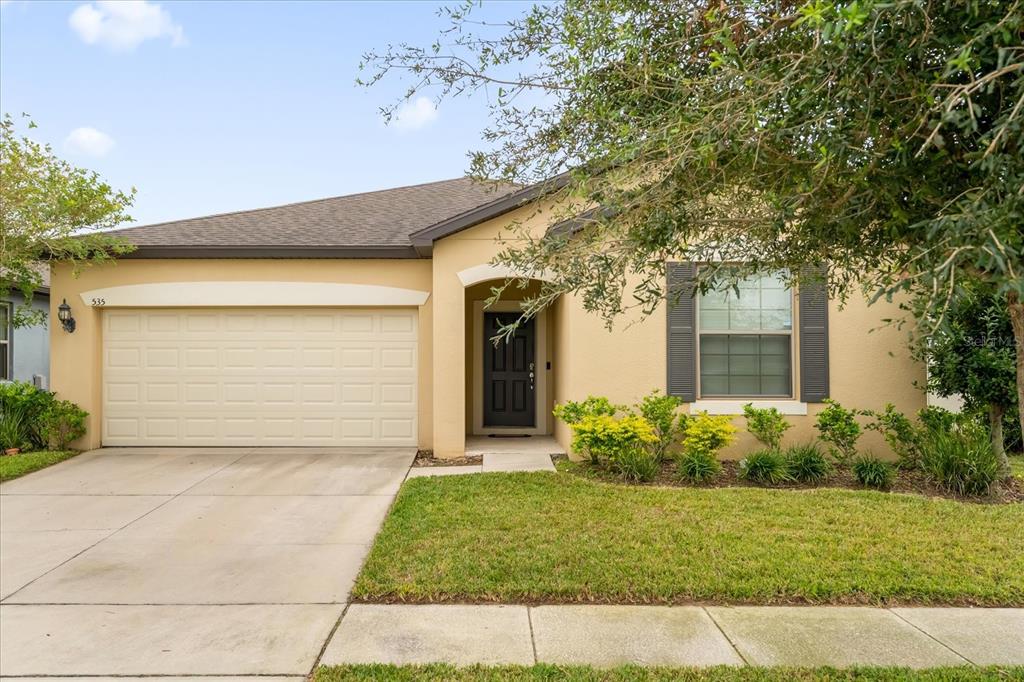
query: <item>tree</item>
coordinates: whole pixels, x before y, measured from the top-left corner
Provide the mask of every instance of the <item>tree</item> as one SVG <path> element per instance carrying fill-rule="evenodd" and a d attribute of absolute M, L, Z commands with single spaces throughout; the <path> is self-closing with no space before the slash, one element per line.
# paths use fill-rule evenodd
<path fill-rule="evenodd" d="M 1004 300 L 983 288 L 975 288 L 958 297 L 947 312 L 948 323 L 922 346 L 921 353 L 929 368 L 928 388 L 941 396 L 961 395 L 966 410 L 985 413 L 988 417 L 993 447 L 1005 470 L 1008 466 L 1004 446 L 1003 422 L 1006 414 L 1015 410 L 1018 406 L 1015 387 L 1015 358 L 1011 325 Z"/>
<path fill-rule="evenodd" d="M 133 246 L 121 239 L 94 230 L 108 228 L 130 219 L 126 211 L 133 201 L 135 189 L 128 193 L 114 190 L 95 173 L 76 167 L 54 155 L 50 146 L 17 134 L 13 117 L 4 115 L 0 128 L 0 297 L 7 297 L 15 289 L 23 295 L 24 303 L 14 311 L 15 326 L 28 326 L 41 323 L 45 314 L 31 307 L 32 294 L 43 285 L 43 268 L 56 261 L 72 262 L 77 267 L 91 263 L 103 262 L 131 250 Z M 28 129 L 37 127 L 29 121 Z"/>
<path fill-rule="evenodd" d="M 569 292 L 610 321 L 631 306 L 649 315 L 665 298 L 663 264 L 667 258 L 700 261 L 697 290 L 726 287 L 752 271 L 783 270 L 796 285 L 815 264 L 829 263 L 829 293 L 842 300 L 862 290 L 871 299 L 908 295 L 919 318 L 918 333 L 927 336 L 948 324 L 947 307 L 974 281 L 989 286 L 1009 313 L 1017 343 L 1017 401 L 1024 403 L 1024 82 L 1024 10 L 1021 0 L 775 0 L 569 0 L 534 7 L 504 23 L 479 22 L 472 2 L 446 11 L 452 25 L 432 47 L 397 45 L 365 56 L 369 85 L 394 72 L 414 77 L 406 96 L 426 90 L 441 99 L 487 89 L 493 122 L 482 134 L 487 147 L 470 156 L 473 175 L 528 183 L 554 177 L 549 194 L 574 229 L 531 238 L 503 250 L 498 260 L 521 271 L 545 271 L 554 276 L 527 305 L 524 315 L 530 315 Z M 714 263 L 738 263 L 745 267 L 727 271 Z"/>

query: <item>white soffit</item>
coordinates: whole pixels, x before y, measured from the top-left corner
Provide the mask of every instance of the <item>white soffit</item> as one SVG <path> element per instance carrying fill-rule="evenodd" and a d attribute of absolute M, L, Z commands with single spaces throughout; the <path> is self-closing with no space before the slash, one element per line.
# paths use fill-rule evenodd
<path fill-rule="evenodd" d="M 197 282 L 170 282 L 127 285 L 90 290 L 82 293 L 81 297 L 85 305 L 103 307 L 241 307 L 366 306 L 421 306 L 430 297 L 428 292 L 402 288 L 373 285 L 312 282 L 234 281 L 201 281 Z"/>

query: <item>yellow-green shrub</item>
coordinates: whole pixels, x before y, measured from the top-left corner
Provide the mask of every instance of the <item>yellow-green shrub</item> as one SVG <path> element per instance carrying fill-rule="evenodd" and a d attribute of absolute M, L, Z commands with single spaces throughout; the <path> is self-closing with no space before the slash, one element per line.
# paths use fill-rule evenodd
<path fill-rule="evenodd" d="M 690 416 L 686 423 L 683 435 L 683 452 L 688 453 L 697 453 L 714 455 L 716 452 L 735 440 L 736 427 L 731 423 L 731 418 L 726 415 L 710 415 L 706 412 L 701 412 Z"/>
<path fill-rule="evenodd" d="M 582 416 L 579 421 L 571 425 L 573 430 L 573 448 L 577 453 L 587 456 L 594 464 L 604 459 L 614 459 L 617 453 L 626 448 L 648 447 L 658 441 L 656 433 L 648 421 L 640 416 L 628 415 L 618 419 L 606 414 Z"/>

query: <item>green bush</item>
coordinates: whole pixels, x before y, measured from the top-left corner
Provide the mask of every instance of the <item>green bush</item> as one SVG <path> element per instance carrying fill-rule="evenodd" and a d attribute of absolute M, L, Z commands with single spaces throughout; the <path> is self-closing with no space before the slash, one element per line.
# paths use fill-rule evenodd
<path fill-rule="evenodd" d="M 588 396 L 586 400 L 580 402 L 568 401 L 564 404 L 556 405 L 553 410 L 554 416 L 570 426 L 581 422 L 585 417 L 605 415 L 612 416 L 617 413 L 618 407 L 611 404 L 609 400 L 604 397 Z"/>
<path fill-rule="evenodd" d="M 752 435 L 769 449 L 778 450 L 785 431 L 793 426 L 791 425 L 777 408 L 754 408 L 750 402 L 742 407 L 746 419 L 747 429 Z"/>
<path fill-rule="evenodd" d="M 644 418 L 634 415 L 628 415 L 619 419 L 607 414 L 586 415 L 572 425 L 573 435 L 572 447 L 577 453 L 587 456 L 592 463 L 613 459 L 620 450 L 632 447 L 650 447 L 658 440 L 653 428 Z"/>
<path fill-rule="evenodd" d="M 750 454 L 739 462 L 739 474 L 741 478 L 771 485 L 775 485 L 793 480 L 788 470 L 786 461 L 782 454 L 776 450 L 762 450 Z"/>
<path fill-rule="evenodd" d="M 646 419 L 653 427 L 658 439 L 654 447 L 654 451 L 659 460 L 665 456 L 670 446 L 678 440 L 685 428 L 688 416 L 684 414 L 677 414 L 677 410 L 683 404 L 682 400 L 674 396 L 662 395 L 656 390 L 643 398 L 636 408 L 640 415 Z"/>
<path fill-rule="evenodd" d="M 794 480 L 805 482 L 816 482 L 825 479 L 831 470 L 831 466 L 819 447 L 814 443 L 808 443 L 795 445 L 787 449 L 784 454 L 787 471 Z"/>
<path fill-rule="evenodd" d="M 986 495 L 1003 474 L 1002 467 L 989 438 L 983 428 L 965 425 L 963 428 L 945 431 L 931 431 L 923 444 L 921 467 L 930 477 L 947 490 L 962 495 Z"/>
<path fill-rule="evenodd" d="M 857 456 L 853 461 L 851 467 L 857 481 L 865 486 L 883 490 L 890 488 L 895 477 L 895 468 L 892 464 L 878 459 L 870 455 Z"/>
<path fill-rule="evenodd" d="M 55 400 L 52 393 L 38 389 L 28 382 L 0 382 L 0 414 L 5 416 L 8 424 L 7 429 L 13 429 L 17 423 L 21 435 L 15 438 L 13 434 L 7 435 L 21 444 L 15 447 L 42 448 L 46 446 L 46 438 L 41 432 L 42 416 Z"/>
<path fill-rule="evenodd" d="M 69 443 L 83 436 L 86 431 L 85 423 L 88 413 L 70 401 L 62 400 L 53 402 L 40 417 L 40 432 L 44 439 L 47 446 L 52 449 L 65 450 Z"/>
<path fill-rule="evenodd" d="M 917 415 L 918 419 L 926 430 L 934 432 L 947 432 L 953 429 L 956 425 L 962 421 L 962 416 L 939 406 L 928 406 L 918 411 Z"/>
<path fill-rule="evenodd" d="M 630 444 L 622 447 L 608 458 L 614 471 L 620 475 L 624 480 L 642 482 L 653 480 L 660 469 L 660 460 L 658 456 L 652 449 L 641 444 Z"/>
<path fill-rule="evenodd" d="M 695 483 L 703 483 L 715 478 L 720 472 L 722 468 L 721 464 L 714 454 L 703 452 L 684 452 L 676 458 L 678 472 L 683 479 Z"/>
<path fill-rule="evenodd" d="M 731 422 L 731 418 L 726 415 L 713 416 L 704 411 L 694 415 L 690 415 L 686 422 L 683 434 L 683 453 L 701 453 L 713 455 L 734 440 L 737 429 Z"/>
<path fill-rule="evenodd" d="M 856 418 L 858 413 L 854 410 L 848 410 L 833 400 L 825 400 L 826 407 L 818 414 L 815 425 L 820 433 L 820 439 L 830 445 L 830 453 L 835 460 L 841 463 L 849 462 L 856 455 L 856 443 L 861 433 L 861 428 Z"/>
<path fill-rule="evenodd" d="M 921 441 L 926 429 L 914 424 L 908 417 L 896 410 L 894 404 L 888 403 L 883 412 L 868 411 L 864 413 L 874 419 L 865 428 L 881 433 L 888 445 L 898 457 L 901 468 L 911 469 L 919 467 L 921 456 Z"/>

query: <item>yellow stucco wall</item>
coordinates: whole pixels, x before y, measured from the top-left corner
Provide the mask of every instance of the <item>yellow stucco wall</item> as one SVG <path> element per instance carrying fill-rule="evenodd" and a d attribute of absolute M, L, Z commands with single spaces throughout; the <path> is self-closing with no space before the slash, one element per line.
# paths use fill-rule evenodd
<path fill-rule="evenodd" d="M 102 358 L 101 309 L 87 306 L 81 301 L 80 294 L 93 289 L 145 283 L 207 281 L 255 281 L 322 282 L 377 285 L 431 291 L 431 264 L 429 260 L 318 260 L 180 259 L 170 260 L 126 259 L 113 264 L 84 269 L 76 278 L 68 265 L 54 267 L 51 284 L 51 319 L 56 319 L 58 304 L 67 298 L 78 326 L 73 334 L 66 334 L 58 323 L 51 326 L 51 386 L 62 398 L 74 401 L 90 413 L 87 436 L 76 446 L 91 449 L 100 445 L 102 398 L 101 386 Z M 429 448 L 432 440 L 432 380 L 433 300 L 429 298 L 419 309 L 418 322 L 419 327 L 418 438 L 421 447 Z"/>

